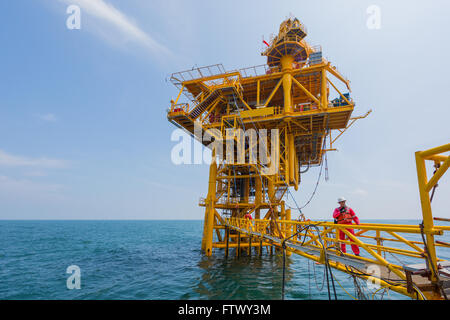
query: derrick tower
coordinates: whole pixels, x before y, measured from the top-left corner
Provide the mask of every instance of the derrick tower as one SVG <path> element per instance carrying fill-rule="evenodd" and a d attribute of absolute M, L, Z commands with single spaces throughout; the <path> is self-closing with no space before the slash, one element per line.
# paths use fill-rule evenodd
<path fill-rule="evenodd" d="M 286 208 L 284 198 L 290 186 L 298 190 L 301 180 L 301 173 L 307 171 L 308 167 L 321 165 L 326 152 L 333 150 L 333 144 L 357 118 L 351 118 L 355 105 L 350 95 L 349 81 L 340 74 L 336 68 L 323 58 L 320 46 L 310 46 L 305 40 L 307 33 L 305 26 L 297 19 L 289 18 L 281 23 L 278 34 L 269 41 L 262 55 L 267 57 L 267 64 L 227 72 L 221 64 L 188 70 L 172 74 L 171 81 L 179 90 L 178 96 L 171 103 L 167 116 L 170 122 L 186 131 L 211 150 L 215 160 L 210 164 L 209 186 L 206 198 L 201 198 L 199 205 L 205 207 L 205 215 L 202 248 L 206 255 L 211 255 L 214 248 L 228 248 L 229 243 L 242 245 L 252 240 L 225 228 L 225 218 L 243 218 L 247 213 L 258 219 L 264 219 L 274 222 L 267 225 L 267 232 L 283 239 L 290 231 L 281 229 L 275 220 L 291 220 L 291 210 Z M 330 101 L 330 93 L 334 94 L 334 99 Z M 188 99 L 181 103 L 182 95 Z"/>

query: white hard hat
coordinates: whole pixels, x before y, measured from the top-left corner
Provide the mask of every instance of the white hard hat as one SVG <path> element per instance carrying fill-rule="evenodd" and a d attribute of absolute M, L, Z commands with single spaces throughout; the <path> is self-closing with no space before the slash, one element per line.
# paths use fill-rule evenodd
<path fill-rule="evenodd" d="M 339 197 L 341 198 L 338 198 L 338 202 L 342 202 L 347 200 L 343 197 Z"/>

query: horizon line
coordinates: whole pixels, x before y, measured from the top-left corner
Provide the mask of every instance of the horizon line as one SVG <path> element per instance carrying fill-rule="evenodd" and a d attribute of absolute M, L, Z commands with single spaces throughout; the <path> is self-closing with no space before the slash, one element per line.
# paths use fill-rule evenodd
<path fill-rule="evenodd" d="M 0 218 L 0 221 L 202 221 L 205 219 L 6 219 Z M 375 219 L 362 219 L 366 221 L 377 220 L 421 220 L 421 218 L 379 218 Z M 316 220 L 328 220 L 333 221 L 333 219 L 325 218 L 319 218 Z M 295 219 L 291 221 L 296 221 Z"/>

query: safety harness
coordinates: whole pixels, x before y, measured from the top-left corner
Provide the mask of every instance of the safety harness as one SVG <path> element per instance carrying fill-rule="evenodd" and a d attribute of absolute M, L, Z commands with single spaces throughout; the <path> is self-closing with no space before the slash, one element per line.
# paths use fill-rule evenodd
<path fill-rule="evenodd" d="M 346 206 L 343 212 L 341 207 L 340 211 L 341 210 L 339 217 L 338 215 L 337 223 L 340 224 L 349 224 L 352 222 L 353 218 L 353 217 L 350 213 L 347 207 Z"/>

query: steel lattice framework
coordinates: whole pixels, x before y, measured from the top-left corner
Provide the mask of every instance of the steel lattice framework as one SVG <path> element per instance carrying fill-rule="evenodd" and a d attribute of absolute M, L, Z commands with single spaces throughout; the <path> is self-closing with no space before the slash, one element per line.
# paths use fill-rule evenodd
<path fill-rule="evenodd" d="M 200 199 L 200 206 L 205 207 L 205 213 L 202 249 L 209 257 L 215 248 L 224 248 L 227 256 L 230 248 L 236 248 L 236 254 L 240 256 L 242 248 L 247 248 L 248 254 L 254 246 L 262 254 L 263 248 L 284 247 L 289 251 L 323 263 L 324 254 L 329 257 L 331 267 L 365 278 L 371 278 L 369 274 L 354 270 L 367 269 L 368 264 L 375 264 L 382 268 L 378 279 L 382 285 L 415 298 L 420 297 L 417 292 L 427 292 L 425 297 L 442 297 L 438 287 L 439 276 L 434 237 L 450 229 L 445 227 L 434 227 L 426 191 L 420 192 L 424 214 L 424 229 L 417 226 L 362 224 L 354 227 L 360 231 L 354 236 L 343 227 L 332 223 L 291 220 L 291 210 L 286 208 L 284 197 L 291 187 L 298 190 L 302 173 L 312 166 L 320 166 L 327 151 L 335 150 L 334 143 L 355 121 L 368 115 L 351 117 L 356 104 L 351 97 L 349 81 L 328 61 L 322 58 L 322 48 L 310 46 L 305 40 L 307 31 L 298 19 L 289 18 L 282 23 L 278 34 L 269 43 L 262 55 L 267 57 L 267 64 L 228 72 L 220 64 L 174 73 L 170 80 L 179 90 L 178 96 L 171 103 L 167 116 L 169 121 L 190 134 L 204 145 L 212 149 L 213 161 L 210 166 L 208 197 Z M 436 268 L 427 267 L 429 281 L 424 281 L 419 273 L 388 262 L 381 256 L 384 251 L 421 258 L 429 255 L 428 261 Z M 372 257 L 370 259 L 339 253 L 336 233 L 340 228 Z M 418 153 L 419 187 L 424 191 L 442 175 L 435 176 L 427 183 L 422 162 L 423 153 Z M 411 242 L 397 233 L 425 233 L 429 254 L 419 247 L 424 243 Z M 383 241 L 391 240 L 408 245 L 414 251 L 383 246 Z M 304 225 L 320 226 L 321 243 L 312 231 L 297 232 Z M 444 163 L 439 172 L 448 167 L 448 157 L 433 153 L 433 160 Z M 393 238 L 382 238 L 381 232 L 390 234 Z M 251 222 L 243 217 L 250 214 L 255 218 Z M 365 237 L 376 242 L 371 244 L 362 241 Z M 337 95 L 330 101 L 331 91 Z M 182 94 L 188 102 L 180 102 Z M 441 269 L 445 269 L 446 264 L 441 263 Z"/>

